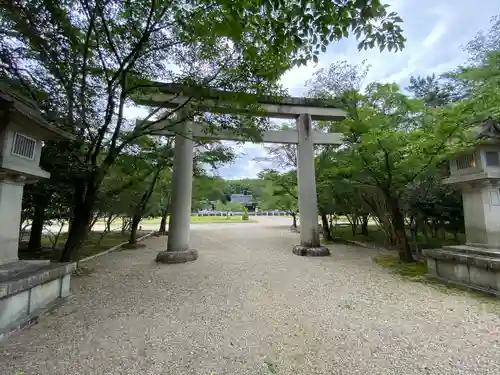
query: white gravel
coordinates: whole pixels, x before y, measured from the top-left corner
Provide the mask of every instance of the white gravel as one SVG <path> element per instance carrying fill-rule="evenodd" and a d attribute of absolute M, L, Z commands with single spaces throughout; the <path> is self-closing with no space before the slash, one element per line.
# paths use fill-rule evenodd
<path fill-rule="evenodd" d="M 293 255 L 290 250 L 299 238 L 287 229 L 249 223 L 210 227 L 206 225 L 194 226 L 191 242 L 201 255 L 196 262 L 176 265 L 158 265 L 153 262 L 156 252 L 165 248 L 165 238 L 152 238 L 146 241 L 148 248 L 109 254 L 88 264 L 95 269 L 93 274 L 74 278 L 73 287 L 74 294 L 70 301 L 34 326 L 16 334 L 0 346 L 0 374 L 13 375 L 19 370 L 28 375 L 124 374 L 185 375 L 259 374 L 266 359 L 276 363 L 279 374 L 361 374 L 366 375 L 385 374 L 500 374 L 500 321 L 496 302 L 485 302 L 460 294 L 443 292 L 430 286 L 409 282 L 389 273 L 372 262 L 370 250 L 337 245 L 332 247 L 332 256 L 328 258 L 304 258 Z"/>

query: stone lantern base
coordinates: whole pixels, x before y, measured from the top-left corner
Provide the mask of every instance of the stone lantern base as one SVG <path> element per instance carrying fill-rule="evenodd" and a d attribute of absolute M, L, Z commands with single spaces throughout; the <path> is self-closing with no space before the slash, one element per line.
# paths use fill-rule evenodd
<path fill-rule="evenodd" d="M 440 249 L 430 249 L 422 251 L 426 257 L 429 276 L 437 278 L 450 283 L 459 285 L 491 294 L 500 297 L 500 249 L 496 249 L 466 245 L 459 245 L 455 246 L 447 246 Z"/>
<path fill-rule="evenodd" d="M 11 332 L 35 322 L 41 314 L 55 306 L 70 294 L 70 283 L 71 275 L 76 267 L 75 263 L 66 264 L 58 263 L 50 263 L 50 261 L 26 261 L 21 260 L 14 262 L 0 265 L 0 341 L 4 340 Z"/>

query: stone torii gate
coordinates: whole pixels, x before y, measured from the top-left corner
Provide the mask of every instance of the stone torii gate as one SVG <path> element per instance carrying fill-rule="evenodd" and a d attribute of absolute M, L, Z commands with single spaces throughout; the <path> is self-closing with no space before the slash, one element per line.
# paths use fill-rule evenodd
<path fill-rule="evenodd" d="M 260 97 L 244 93 L 238 93 L 209 89 L 196 89 L 170 84 L 154 83 L 154 89 L 132 97 L 137 104 L 175 108 L 189 103 L 189 108 L 216 113 L 238 113 L 256 116 L 296 120 L 296 130 L 274 131 L 264 131 L 261 135 L 261 140 L 251 142 L 297 144 L 298 163 L 297 167 L 299 195 L 300 245 L 294 246 L 292 253 L 303 256 L 326 256 L 330 254 L 327 247 L 321 246 L 318 229 L 318 218 L 314 155 L 314 145 L 342 145 L 342 136 L 338 133 L 323 133 L 312 130 L 312 120 L 342 120 L 346 114 L 338 105 L 327 100 L 287 97 L 280 98 Z M 178 263 L 196 260 L 198 255 L 196 250 L 189 247 L 189 235 L 191 215 L 194 138 L 226 140 L 249 141 L 228 131 L 221 131 L 215 134 L 205 132 L 202 125 L 187 121 L 172 129 L 156 131 L 154 135 L 175 136 L 170 220 L 167 250 L 158 254 L 157 261 L 165 263 Z M 250 108 L 233 100 L 242 96 L 251 103 L 259 106 Z M 166 128 L 164 124 L 157 123 L 158 129 Z"/>

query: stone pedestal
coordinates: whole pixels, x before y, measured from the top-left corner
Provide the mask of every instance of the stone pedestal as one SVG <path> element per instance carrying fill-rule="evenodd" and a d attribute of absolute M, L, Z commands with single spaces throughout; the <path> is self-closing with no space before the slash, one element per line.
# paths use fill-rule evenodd
<path fill-rule="evenodd" d="M 491 249 L 465 245 L 458 246 L 448 246 L 441 249 L 424 250 L 423 252 L 427 260 L 428 272 L 429 276 L 435 277 L 447 282 L 467 287 L 473 289 L 489 293 L 500 297 L 500 249 Z"/>
<path fill-rule="evenodd" d="M 179 263 L 183 263 L 193 261 L 198 258 L 198 254 L 196 250 L 192 249 L 181 251 L 169 251 L 169 250 L 158 253 L 156 258 L 156 262 L 170 264 Z"/>
<path fill-rule="evenodd" d="M 18 261 L 19 233 L 19 228 L 21 217 L 23 191 L 24 183 L 13 180 L 4 180 L 0 182 L 0 242 L 1 246 L 0 255 L 0 265 Z"/>
<path fill-rule="evenodd" d="M 467 244 L 471 246 L 483 247 L 500 249 L 500 184 L 481 183 L 473 186 L 463 186 L 462 191 L 465 225 Z"/>
<path fill-rule="evenodd" d="M 57 304 L 70 294 L 70 285 L 71 273 L 77 268 L 75 264 L 50 263 L 50 261 L 40 261 L 18 260 L 19 228 L 24 183 L 12 179 L 0 181 L 0 313 L 0 341 L 7 337 L 12 331 L 23 327 L 36 319 L 44 312 Z"/>
<path fill-rule="evenodd" d="M 299 245 L 295 245 L 297 246 L 294 246 L 292 251 L 295 255 L 304 256 L 317 257 L 328 256 L 331 254 L 330 253 L 329 249 L 325 246 L 310 247 Z"/>
<path fill-rule="evenodd" d="M 445 281 L 500 296 L 500 193 L 497 185 L 488 180 L 482 180 L 467 184 L 460 184 L 462 190 L 466 239 L 466 244 L 458 246 L 447 246 L 440 249 L 424 250 L 427 261 L 429 275 Z"/>
<path fill-rule="evenodd" d="M 8 337 L 10 333 L 31 323 L 46 311 L 57 305 L 70 295 L 70 281 L 72 272 L 76 269 L 76 264 L 51 263 L 47 261 L 17 261 L 0 266 L 0 341 Z"/>

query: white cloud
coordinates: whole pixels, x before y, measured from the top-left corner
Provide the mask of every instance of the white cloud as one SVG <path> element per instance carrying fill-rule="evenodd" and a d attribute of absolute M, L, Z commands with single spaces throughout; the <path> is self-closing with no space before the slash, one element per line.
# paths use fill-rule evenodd
<path fill-rule="evenodd" d="M 444 20 L 440 20 L 433 28 L 431 31 L 423 41 L 421 45 L 427 49 L 430 48 L 436 44 L 445 34 L 447 31 L 447 22 Z"/>
<path fill-rule="evenodd" d="M 295 68 L 290 70 L 283 75 L 280 81 L 282 85 L 288 89 L 293 96 L 298 96 L 302 94 L 305 89 L 305 82 L 312 77 L 313 73 L 318 69 L 322 67 L 321 63 L 315 64 L 311 61 L 308 65 Z"/>

